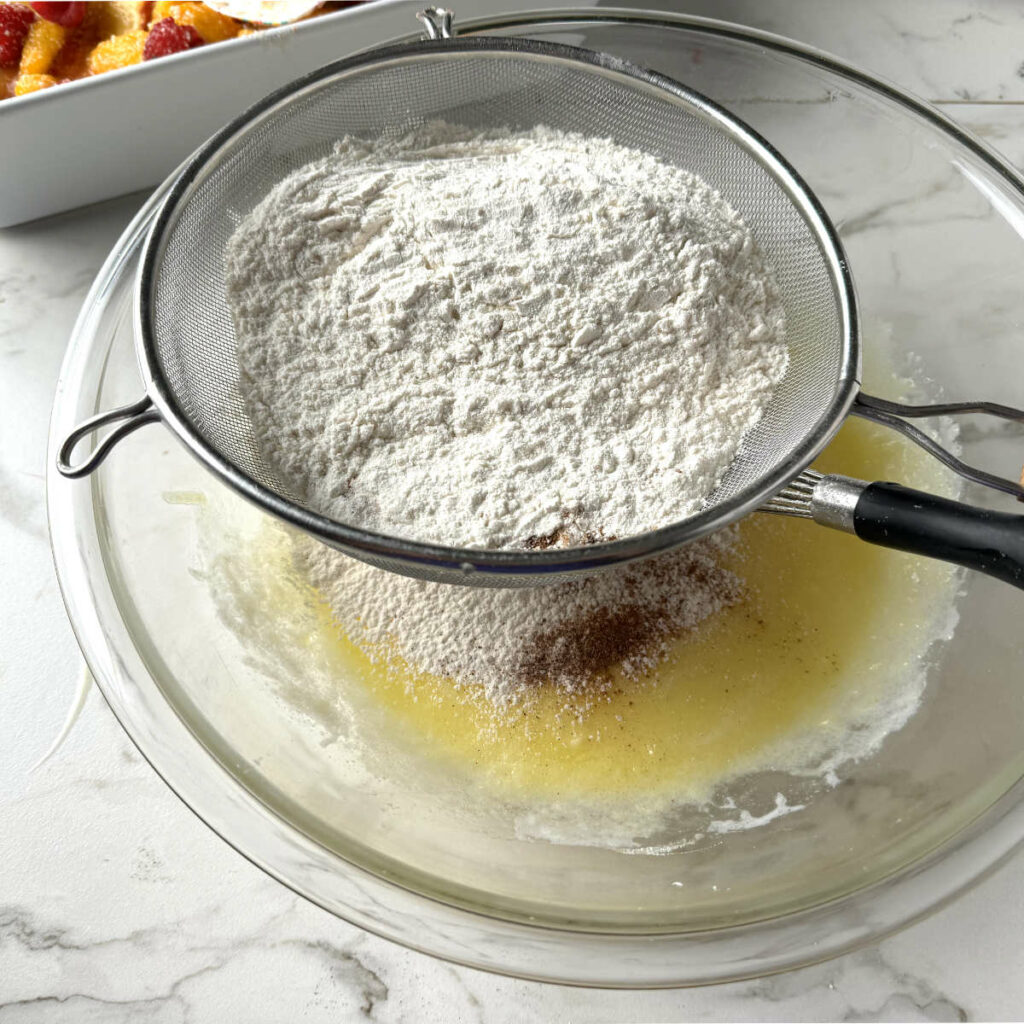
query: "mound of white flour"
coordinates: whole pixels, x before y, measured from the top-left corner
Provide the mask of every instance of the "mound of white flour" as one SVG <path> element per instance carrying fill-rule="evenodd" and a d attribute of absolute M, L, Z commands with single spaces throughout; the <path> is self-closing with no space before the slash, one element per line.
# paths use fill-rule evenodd
<path fill-rule="evenodd" d="M 743 582 L 720 563 L 736 542 L 734 531 L 725 530 L 663 555 L 617 567 L 576 580 L 536 588 L 464 587 L 415 579 L 375 568 L 309 538 L 296 541 L 296 565 L 326 602 L 339 629 L 376 662 L 397 655 L 416 671 L 453 679 L 458 686 L 476 687 L 496 712 L 519 706 L 546 683 L 566 694 L 597 696 L 615 680 L 614 669 L 627 679 L 643 678 L 669 654 L 672 640 L 740 599 Z"/>
<path fill-rule="evenodd" d="M 783 310 L 772 275 L 745 224 L 724 200 L 698 177 L 615 143 L 548 130 L 480 132 L 433 122 L 400 139 L 340 141 L 333 153 L 288 176 L 241 222 L 226 251 L 228 295 L 236 327 L 243 396 L 264 460 L 310 506 L 351 525 L 425 541 L 490 548 L 576 543 L 638 533 L 685 517 L 699 509 L 730 463 L 744 434 L 757 423 L 787 365 Z"/>

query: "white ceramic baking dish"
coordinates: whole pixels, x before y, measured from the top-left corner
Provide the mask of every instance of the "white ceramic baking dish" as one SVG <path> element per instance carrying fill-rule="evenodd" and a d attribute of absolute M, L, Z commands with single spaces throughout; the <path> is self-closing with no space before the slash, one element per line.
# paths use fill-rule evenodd
<path fill-rule="evenodd" d="M 210 135 L 246 107 L 280 85 L 323 64 L 384 41 L 417 32 L 416 12 L 426 0 L 378 0 L 362 5 L 236 39 L 0 102 L 0 228 L 156 185 Z M 516 6 L 511 0 L 468 0 L 457 5 L 460 17 L 492 14 Z"/>

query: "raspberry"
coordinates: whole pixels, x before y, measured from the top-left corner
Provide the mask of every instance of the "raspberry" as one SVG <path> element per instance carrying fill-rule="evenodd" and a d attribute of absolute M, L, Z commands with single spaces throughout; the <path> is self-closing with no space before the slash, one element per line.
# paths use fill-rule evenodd
<path fill-rule="evenodd" d="M 19 64 L 23 46 L 30 27 L 34 20 L 34 14 L 28 6 L 23 4 L 0 4 L 0 67 L 15 67 Z"/>
<path fill-rule="evenodd" d="M 153 6 L 152 22 L 157 22 L 164 18 L 171 17 L 180 25 L 187 25 L 195 28 L 205 43 L 213 43 L 236 37 L 243 26 L 240 22 L 211 8 L 204 3 L 185 0 L 170 2 L 159 0 Z"/>
<path fill-rule="evenodd" d="M 149 60 L 180 52 L 203 45 L 203 39 L 192 25 L 180 25 L 168 16 L 152 26 L 144 47 L 143 60 Z"/>
<path fill-rule="evenodd" d="M 66 28 L 77 27 L 83 21 L 86 11 L 86 2 L 33 2 L 29 5 L 42 18 Z"/>

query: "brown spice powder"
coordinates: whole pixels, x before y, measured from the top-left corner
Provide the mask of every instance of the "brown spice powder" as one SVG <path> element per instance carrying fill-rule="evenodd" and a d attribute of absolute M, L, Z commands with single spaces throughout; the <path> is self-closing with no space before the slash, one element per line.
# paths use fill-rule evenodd
<path fill-rule="evenodd" d="M 514 671 L 523 683 L 536 684 L 551 680 L 564 682 L 581 681 L 604 673 L 622 662 L 636 659 L 638 653 L 646 650 L 661 633 L 658 623 L 637 606 L 616 609 L 598 609 L 581 618 L 568 621 L 531 639 Z"/>
<path fill-rule="evenodd" d="M 630 567 L 623 592 L 633 597 L 636 603 L 599 605 L 530 637 L 512 671 L 525 686 L 550 682 L 568 689 L 604 677 L 611 669 L 620 668 L 631 677 L 660 660 L 671 638 L 693 623 L 689 603 L 679 601 L 679 592 L 687 589 L 711 591 L 722 604 L 733 603 L 740 593 L 737 579 L 717 566 L 700 559 L 689 560 L 677 554 L 654 559 Z"/>

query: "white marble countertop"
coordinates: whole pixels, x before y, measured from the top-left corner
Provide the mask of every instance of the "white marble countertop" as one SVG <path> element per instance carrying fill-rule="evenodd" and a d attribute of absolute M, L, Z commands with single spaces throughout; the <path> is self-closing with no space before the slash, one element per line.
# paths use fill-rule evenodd
<path fill-rule="evenodd" d="M 4 738 L 0 751 L 0 1023 L 42 1020 L 124 1022 L 340 1021 L 425 1022 L 771 1020 L 1005 1020 L 1024 1016 L 1024 860 L 1019 857 L 955 904 L 877 947 L 776 978 L 706 989 L 650 992 L 584 991 L 505 979 L 445 964 L 362 933 L 291 894 L 235 853 L 186 809 L 140 757 L 94 689 L 67 740 L 54 755 L 37 765 L 60 730 L 82 673 L 80 656 L 58 594 L 48 547 L 44 506 L 44 464 L 49 408 L 69 329 L 99 264 L 143 199 L 135 196 L 0 232 L 0 555 L 4 584 L 0 598 L 0 692 Z M 937 103 L 1024 166 L 1024 9 L 1013 0 L 861 0 L 794 0 L 765 4 L 751 0 L 662 1 L 666 6 L 759 25 L 819 45 L 893 79 Z"/>

